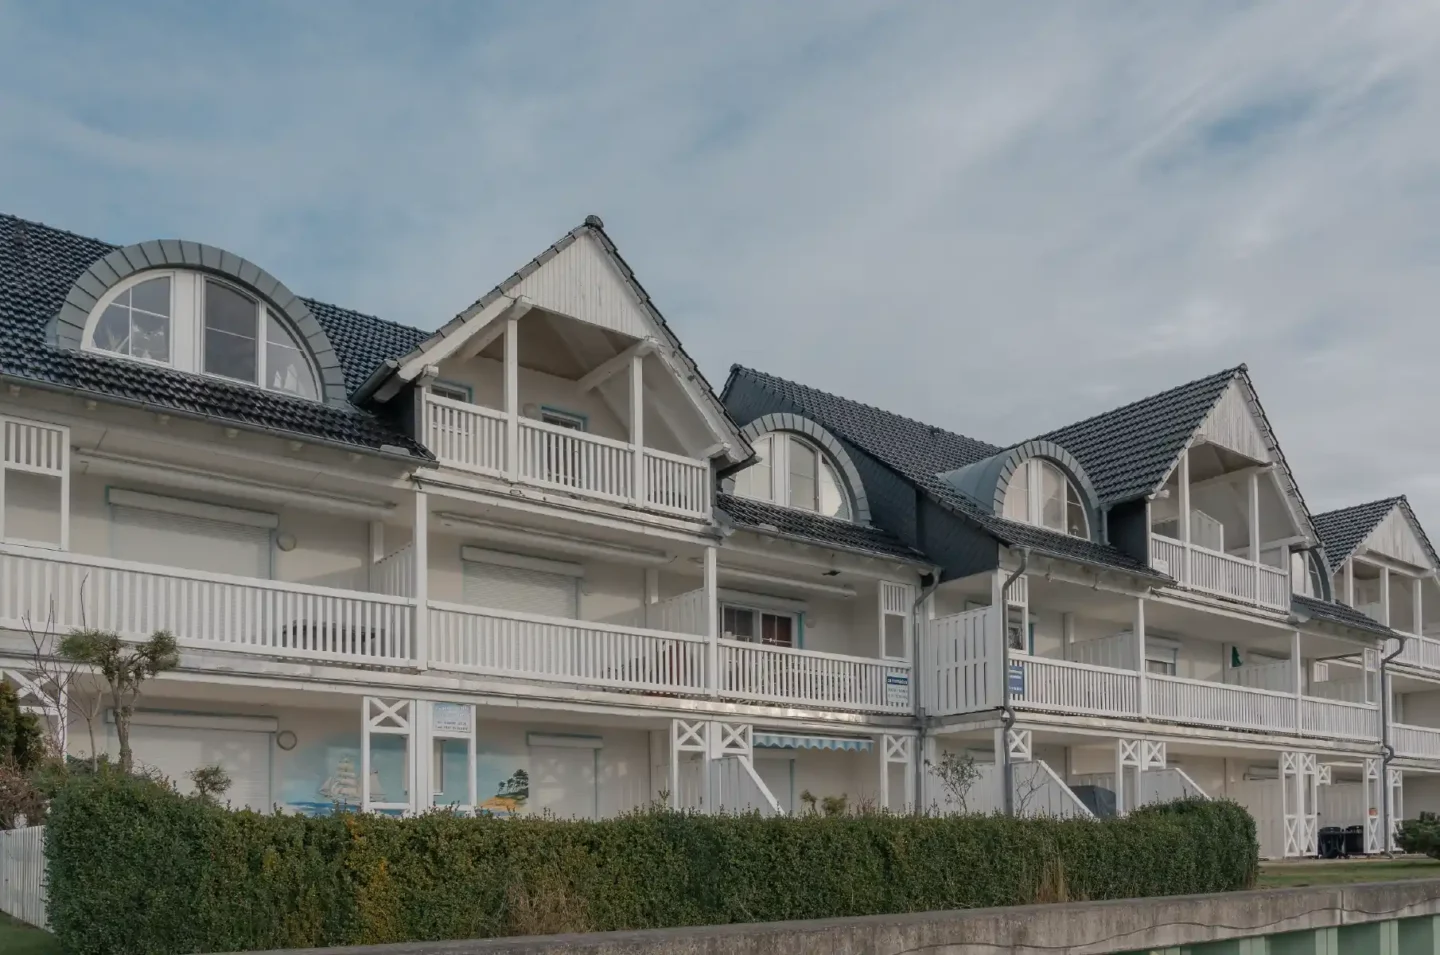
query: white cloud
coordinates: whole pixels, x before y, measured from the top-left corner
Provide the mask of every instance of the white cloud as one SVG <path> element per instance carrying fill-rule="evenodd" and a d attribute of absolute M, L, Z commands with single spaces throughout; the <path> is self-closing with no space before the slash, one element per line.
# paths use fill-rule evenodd
<path fill-rule="evenodd" d="M 1343 2 L 1030 5 L 853 3 L 635 3 L 479 5 L 129 5 L 114 12 L 0 3 L 0 194 L 6 209 L 121 242 L 165 234 L 209 240 L 252 256 L 304 293 L 434 327 L 590 213 L 599 214 L 716 385 L 735 360 L 995 441 L 1013 440 L 1244 360 L 1316 510 L 1405 491 L 1440 530 L 1440 449 L 1429 438 L 1439 397 L 1436 254 L 1440 252 L 1440 11 L 1428 4 Z"/>

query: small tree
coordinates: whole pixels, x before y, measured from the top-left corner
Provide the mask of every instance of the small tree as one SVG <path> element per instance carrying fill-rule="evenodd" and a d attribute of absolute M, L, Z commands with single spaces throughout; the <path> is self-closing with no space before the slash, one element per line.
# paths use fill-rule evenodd
<path fill-rule="evenodd" d="M 44 738 L 39 720 L 34 714 L 23 711 L 15 689 L 7 682 L 0 680 L 0 765 L 8 765 L 26 774 L 40 764 L 45 752 Z"/>
<path fill-rule="evenodd" d="M 968 795 L 975 782 L 980 778 L 981 772 L 972 755 L 956 755 L 946 751 L 934 762 L 926 760 L 927 771 L 938 780 L 944 792 L 947 802 L 955 806 L 960 813 L 968 813 Z"/>
<path fill-rule="evenodd" d="M 64 659 L 94 667 L 107 682 L 115 717 L 116 733 L 119 744 L 119 769 L 127 774 L 133 771 L 133 755 L 130 744 L 130 729 L 135 703 L 146 680 L 178 666 L 179 658 L 175 637 L 167 631 L 156 631 L 146 642 L 129 643 L 115 633 L 85 629 L 71 632 L 60 643 L 57 654 Z"/>
<path fill-rule="evenodd" d="M 232 784 L 232 779 L 226 770 L 218 764 L 195 768 L 188 775 L 195 787 L 197 797 L 207 802 L 218 803 L 219 797 L 228 791 Z"/>

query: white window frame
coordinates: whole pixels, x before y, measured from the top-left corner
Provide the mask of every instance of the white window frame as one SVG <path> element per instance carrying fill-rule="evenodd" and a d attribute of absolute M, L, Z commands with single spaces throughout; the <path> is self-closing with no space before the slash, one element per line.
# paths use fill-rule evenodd
<path fill-rule="evenodd" d="M 1064 469 L 1049 459 L 1038 457 L 1024 459 L 1020 466 L 1024 468 L 1025 492 L 1023 515 L 1012 512 L 1010 495 L 1015 487 L 1013 476 L 1002 509 L 1002 516 L 1007 519 L 1040 527 L 1053 532 L 1084 539 L 1091 539 L 1090 517 L 1084 505 L 1084 497 Z M 1044 501 L 1042 474 L 1046 468 L 1053 469 L 1062 483 L 1060 528 L 1049 527 L 1042 522 Z M 1070 498 L 1072 490 L 1079 504 L 1079 511 L 1085 531 L 1084 535 L 1074 535 L 1068 531 L 1071 505 Z"/>
<path fill-rule="evenodd" d="M 70 431 L 66 426 L 16 417 L 0 415 L 0 540 L 41 549 L 68 551 L 70 532 Z M 59 483 L 59 543 L 31 540 L 13 537 L 5 526 L 5 487 L 8 473 L 12 471 L 56 479 Z"/>
<path fill-rule="evenodd" d="M 439 380 L 430 383 L 429 388 L 431 394 L 449 400 L 468 404 L 473 402 L 473 389 L 469 386 L 462 383 Z"/>
<path fill-rule="evenodd" d="M 759 497 L 745 493 L 737 482 L 736 488 L 739 495 L 783 506 L 806 513 L 838 520 L 854 521 L 855 505 L 852 489 L 847 485 L 843 471 L 831 455 L 819 445 L 795 433 L 784 431 L 773 431 L 756 438 L 754 443 L 769 441 L 769 453 L 766 460 L 770 473 L 769 497 Z M 809 508 L 792 504 L 790 498 L 791 486 L 791 443 L 797 443 L 816 455 L 815 491 L 815 507 Z M 838 492 L 844 500 L 848 517 L 823 514 L 819 509 L 821 494 L 822 476 L 827 469 L 831 472 Z"/>
<path fill-rule="evenodd" d="M 193 269 L 158 269 L 138 273 L 117 284 L 103 295 L 89 314 L 83 340 L 84 349 L 107 357 L 181 371 L 303 400 L 322 401 L 324 397 L 324 382 L 304 336 L 258 294 L 234 282 Z M 106 309 L 128 290 L 147 281 L 163 277 L 170 278 L 170 360 L 165 362 L 113 352 L 96 346 L 94 333 Z M 224 286 L 254 302 L 256 306 L 257 380 L 251 381 L 206 371 L 204 363 L 204 295 L 207 281 Z M 270 314 L 285 329 L 297 350 L 308 369 L 316 392 L 314 397 L 271 387 L 267 384 L 268 338 L 268 318 Z"/>
<path fill-rule="evenodd" d="M 589 432 L 589 420 L 587 415 L 549 406 L 542 406 L 539 410 L 538 418 L 542 423 L 557 427 L 566 428 L 585 433 Z"/>
<path fill-rule="evenodd" d="M 780 644 L 766 644 L 763 638 L 763 618 L 767 615 L 790 620 L 791 649 L 799 649 L 802 641 L 802 613 L 791 610 L 781 609 L 775 606 L 757 606 L 757 601 L 720 600 L 717 612 L 719 616 L 717 626 L 722 638 L 738 642 L 752 642 L 758 645 L 781 647 L 787 646 Z M 756 614 L 754 636 L 749 638 L 728 633 L 724 628 L 724 618 L 726 610 L 751 613 Z"/>
<path fill-rule="evenodd" d="M 1166 664 L 1172 667 L 1174 672 L 1160 675 L 1179 676 L 1179 653 L 1180 645 L 1178 641 L 1157 636 L 1147 633 L 1145 639 L 1145 656 L 1146 672 L 1150 673 L 1148 664 L 1152 662 Z"/>

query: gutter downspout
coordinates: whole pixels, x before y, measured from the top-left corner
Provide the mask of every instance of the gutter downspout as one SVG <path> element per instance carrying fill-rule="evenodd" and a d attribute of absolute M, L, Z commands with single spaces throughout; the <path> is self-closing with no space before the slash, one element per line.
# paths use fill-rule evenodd
<path fill-rule="evenodd" d="M 914 762 L 915 780 L 915 800 L 914 811 L 916 815 L 923 814 L 923 786 L 927 765 L 924 757 L 926 736 L 926 728 L 921 679 L 924 668 L 921 664 L 921 649 L 924 635 L 922 629 L 924 622 L 919 611 L 939 587 L 941 574 L 937 571 L 921 577 L 922 591 L 912 606 L 912 690 L 918 729 Z M 926 583 L 927 576 L 931 582 Z"/>
<path fill-rule="evenodd" d="M 1396 649 L 1390 654 L 1382 655 L 1379 668 L 1380 697 L 1381 743 L 1380 803 L 1382 836 L 1384 840 L 1383 852 L 1388 856 L 1391 852 L 1392 833 L 1391 806 L 1391 792 L 1389 776 L 1389 765 L 1396 755 L 1391 741 L 1390 689 L 1387 674 L 1387 664 L 1402 653 L 1405 645 L 1405 636 L 1396 632 Z"/>
<path fill-rule="evenodd" d="M 1014 582 L 1026 572 L 1030 555 L 1030 547 L 1021 547 L 1019 567 L 1005 580 L 1001 588 L 999 615 L 1002 625 L 1002 658 L 1001 662 L 1002 688 L 1001 722 L 1002 726 L 1002 746 L 996 755 L 1002 762 L 1002 797 L 1005 816 L 1014 816 L 1013 780 L 1013 769 L 1008 750 L 1008 731 L 1015 721 L 1015 714 L 1009 698 L 1009 683 L 1010 649 L 1008 643 L 1008 627 L 1004 626 L 1008 612 L 1007 594 Z"/>

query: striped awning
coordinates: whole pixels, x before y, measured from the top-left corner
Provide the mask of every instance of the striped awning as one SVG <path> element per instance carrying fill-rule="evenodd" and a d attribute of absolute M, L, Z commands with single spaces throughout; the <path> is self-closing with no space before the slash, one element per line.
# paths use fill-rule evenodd
<path fill-rule="evenodd" d="M 753 736 L 753 746 L 757 748 L 829 750 L 864 752 L 872 749 L 873 741 L 868 738 L 841 738 L 837 737 L 755 732 Z"/>

